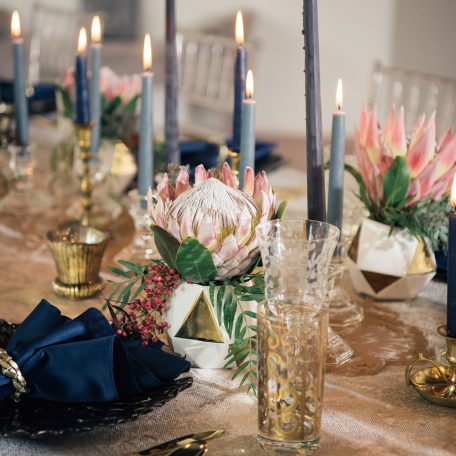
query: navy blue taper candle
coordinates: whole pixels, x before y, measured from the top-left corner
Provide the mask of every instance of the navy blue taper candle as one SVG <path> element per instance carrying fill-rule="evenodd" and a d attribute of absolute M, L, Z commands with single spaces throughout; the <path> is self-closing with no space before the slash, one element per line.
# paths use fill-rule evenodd
<path fill-rule="evenodd" d="M 456 213 L 455 209 L 456 201 L 456 177 L 455 175 L 451 197 L 453 209 L 449 216 L 448 256 L 447 277 L 447 332 L 449 337 L 456 338 Z"/>
<path fill-rule="evenodd" d="M 25 87 L 24 60 L 23 61 L 24 41 L 21 35 L 20 20 L 18 12 L 14 11 L 12 15 L 11 26 L 11 31 L 13 47 L 14 79 L 14 98 L 16 129 L 16 140 L 18 144 L 24 146 L 29 143 L 28 120 L 28 106 Z"/>
<path fill-rule="evenodd" d="M 243 46 L 244 42 L 244 32 L 242 14 L 239 10 L 236 17 L 236 29 L 235 34 L 237 46 L 235 59 L 234 90 L 234 104 L 233 121 L 232 144 L 232 150 L 236 152 L 240 151 L 241 138 L 243 102 L 245 91 L 246 65 L 246 51 Z"/>
<path fill-rule="evenodd" d="M 76 57 L 76 108 L 75 123 L 82 125 L 86 125 L 90 123 L 89 102 L 89 84 L 87 74 L 87 57 L 86 53 L 87 45 L 87 36 L 85 28 L 80 29 L 78 44 L 78 53 Z"/>

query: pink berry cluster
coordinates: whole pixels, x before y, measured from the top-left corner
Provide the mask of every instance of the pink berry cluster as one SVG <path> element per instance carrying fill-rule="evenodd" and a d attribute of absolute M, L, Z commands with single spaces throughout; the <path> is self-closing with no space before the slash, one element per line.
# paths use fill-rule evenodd
<path fill-rule="evenodd" d="M 170 298 L 173 292 L 179 285 L 181 278 L 178 272 L 162 263 L 153 263 L 148 266 L 148 273 L 144 277 L 144 281 L 148 284 L 144 290 L 143 297 L 139 298 L 128 304 L 128 312 L 124 314 L 122 313 L 121 328 L 117 330 L 117 334 L 123 336 L 140 335 L 143 341 L 143 345 L 147 346 L 150 342 L 154 343 L 158 341 L 158 335 L 163 333 L 168 327 L 168 323 L 162 320 L 162 315 L 166 307 L 166 303 Z"/>

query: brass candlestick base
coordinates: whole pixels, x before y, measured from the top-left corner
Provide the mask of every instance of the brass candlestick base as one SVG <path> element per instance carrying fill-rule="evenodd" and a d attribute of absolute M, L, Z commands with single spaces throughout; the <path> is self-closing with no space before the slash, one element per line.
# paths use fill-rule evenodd
<path fill-rule="evenodd" d="M 239 174 L 240 156 L 239 152 L 233 151 L 235 150 L 228 149 L 228 156 L 230 157 L 231 161 L 231 168 L 235 177 L 237 181 L 239 185 Z"/>
<path fill-rule="evenodd" d="M 81 221 L 81 226 L 88 226 L 90 223 L 92 204 L 92 185 L 90 179 L 90 168 L 91 150 L 90 152 L 92 137 L 92 131 L 93 123 L 86 124 L 88 125 L 75 124 L 77 136 L 77 143 L 79 150 L 82 166 L 80 189 L 81 197 L 82 195 L 83 215 Z"/>
<path fill-rule="evenodd" d="M 447 348 L 446 357 L 449 365 L 439 364 L 433 360 L 427 358 L 420 352 L 417 357 L 406 369 L 406 381 L 407 385 L 412 385 L 419 394 L 425 399 L 438 405 L 449 407 L 456 407 L 456 338 L 449 337 L 445 326 L 438 327 L 438 334 L 446 339 Z M 432 364 L 432 367 L 423 368 L 412 373 L 413 366 L 419 362 L 424 362 Z"/>

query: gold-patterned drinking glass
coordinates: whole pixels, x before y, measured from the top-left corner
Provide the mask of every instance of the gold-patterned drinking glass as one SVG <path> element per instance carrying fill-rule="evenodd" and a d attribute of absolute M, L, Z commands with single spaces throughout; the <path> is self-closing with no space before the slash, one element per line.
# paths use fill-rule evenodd
<path fill-rule="evenodd" d="M 102 259 L 108 240 L 108 234 L 92 227 L 76 225 L 69 227 L 47 232 L 48 244 L 51 250 L 57 270 L 57 277 L 52 283 L 52 287 L 55 293 L 61 296 L 74 299 L 82 299 L 90 297 L 102 290 L 104 285 L 99 273 Z"/>
<path fill-rule="evenodd" d="M 340 232 L 336 227 L 322 222 L 303 220 L 275 220 L 258 226 L 256 230 L 264 267 L 266 300 L 259 305 L 257 314 L 258 336 L 258 440 L 267 452 L 298 454 L 308 454 L 317 448 L 319 443 L 325 369 L 328 316 L 326 294 L 329 267 Z"/>

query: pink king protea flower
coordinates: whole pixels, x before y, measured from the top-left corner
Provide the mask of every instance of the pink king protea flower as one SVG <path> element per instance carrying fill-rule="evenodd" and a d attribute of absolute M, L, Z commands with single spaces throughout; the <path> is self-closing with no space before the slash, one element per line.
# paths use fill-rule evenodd
<path fill-rule="evenodd" d="M 255 231 L 256 225 L 263 221 L 272 219 L 276 212 L 276 198 L 269 183 L 265 171 L 254 177 L 252 168 L 246 168 L 243 190 L 237 188 L 236 180 L 229 166 L 226 162 L 223 167 L 221 180 L 215 178 L 200 164 L 195 171 L 195 183 L 193 187 L 189 184 L 189 175 L 183 166 L 176 181 L 175 188 L 170 185 L 166 173 L 154 193 L 150 188 L 147 197 L 149 214 L 154 224 L 167 232 L 181 245 L 187 238 L 194 238 L 210 252 L 216 271 L 215 280 L 226 280 L 246 273 L 258 257 L 259 251 Z"/>
<path fill-rule="evenodd" d="M 426 122 L 423 114 L 414 127 L 408 139 L 407 138 L 404 123 L 404 111 L 403 106 L 396 116 L 392 110 L 386 121 L 383 131 L 379 131 L 376 110 L 368 111 L 363 109 L 360 120 L 360 124 L 355 136 L 355 148 L 359 170 L 367 190 L 367 196 L 374 206 L 387 204 L 385 192 L 390 186 L 385 186 L 385 177 L 393 164 L 400 164 L 408 177 L 409 182 L 408 187 L 403 187 L 406 192 L 403 198 L 409 198 L 407 205 L 411 206 L 426 198 L 435 201 L 441 200 L 450 190 L 453 178 L 456 171 L 456 135 L 449 131 L 437 142 L 436 138 L 435 111 Z"/>

